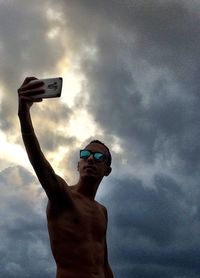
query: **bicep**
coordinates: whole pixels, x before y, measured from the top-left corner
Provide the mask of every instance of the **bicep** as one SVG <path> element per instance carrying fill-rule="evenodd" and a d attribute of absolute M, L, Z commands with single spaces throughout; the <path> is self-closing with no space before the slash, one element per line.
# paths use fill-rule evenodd
<path fill-rule="evenodd" d="M 64 201 L 67 203 L 73 204 L 72 203 L 72 199 L 70 190 L 68 184 L 59 176 L 55 173 L 53 169 L 48 162 L 47 163 L 46 167 L 42 167 L 43 170 L 42 173 L 37 173 L 38 178 L 43 188 L 44 189 L 49 200 L 53 202 L 54 201 Z"/>
<path fill-rule="evenodd" d="M 47 196 L 48 196 L 49 200 L 53 201 L 56 200 L 60 200 L 64 198 L 69 202 L 73 202 L 72 201 L 70 193 L 68 186 L 64 180 L 55 174 L 55 173 L 52 167 L 45 157 L 41 149 L 35 133 L 33 132 L 32 134 L 27 136 L 23 134 L 23 138 L 29 159 L 39 180 L 41 185 L 45 191 Z"/>

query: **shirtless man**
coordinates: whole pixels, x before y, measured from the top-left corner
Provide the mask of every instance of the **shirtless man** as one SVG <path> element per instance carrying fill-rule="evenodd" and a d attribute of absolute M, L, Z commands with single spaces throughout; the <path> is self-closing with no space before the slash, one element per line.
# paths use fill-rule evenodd
<path fill-rule="evenodd" d="M 23 139 L 29 159 L 35 171 L 38 178 L 48 197 L 47 214 L 48 228 L 52 252 L 57 266 L 57 278 L 114 278 L 113 274 L 108 262 L 106 239 L 107 219 L 107 212 L 105 207 L 95 201 L 95 195 L 102 179 L 110 174 L 111 170 L 111 156 L 109 150 L 104 144 L 99 141 L 93 141 L 86 146 L 84 150 L 80 151 L 80 159 L 78 163 L 79 179 L 77 184 L 73 186 L 68 186 L 64 180 L 56 174 L 44 156 L 41 150 L 36 136 L 33 127 L 30 114 L 30 108 L 34 102 L 42 101 L 42 99 L 33 100 L 31 96 L 35 94 L 44 93 L 42 87 L 43 83 L 39 81 L 30 84 L 30 80 L 37 80 L 33 77 L 27 77 L 22 85 L 18 90 L 19 102 L 18 114 L 21 126 L 21 130 Z"/>

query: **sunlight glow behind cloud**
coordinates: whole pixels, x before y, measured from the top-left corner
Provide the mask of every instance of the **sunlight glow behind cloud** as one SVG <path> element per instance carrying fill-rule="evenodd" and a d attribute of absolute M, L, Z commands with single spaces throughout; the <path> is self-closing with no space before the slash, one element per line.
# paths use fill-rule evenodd
<path fill-rule="evenodd" d="M 12 143 L 8 142 L 8 141 L 4 133 L 0 131 L 0 143 L 1 149 L 0 160 L 4 161 L 2 163 L 0 162 L 0 170 L 2 170 L 9 166 L 14 164 L 18 164 L 23 166 L 27 168 L 28 164 L 29 166 L 29 162 L 27 156 L 27 155 L 23 147 L 17 144 Z"/>
<path fill-rule="evenodd" d="M 77 96 L 81 93 L 82 85 L 84 78 L 80 75 L 82 74 L 74 73 L 73 70 L 66 70 L 65 66 L 64 68 L 63 66 L 63 74 L 62 72 L 63 80 L 63 87 L 62 91 L 63 91 L 62 95 L 61 100 L 62 101 L 68 105 L 71 109 L 75 104 L 75 100 Z M 75 107 L 74 107 L 75 109 L 77 108 Z"/>
<path fill-rule="evenodd" d="M 81 142 L 85 141 L 87 138 L 95 136 L 97 134 L 101 134 L 101 131 L 96 129 L 94 121 L 89 113 L 85 110 L 79 110 L 71 117 L 69 122 L 68 125 L 68 131 L 71 136 L 74 136 Z"/>

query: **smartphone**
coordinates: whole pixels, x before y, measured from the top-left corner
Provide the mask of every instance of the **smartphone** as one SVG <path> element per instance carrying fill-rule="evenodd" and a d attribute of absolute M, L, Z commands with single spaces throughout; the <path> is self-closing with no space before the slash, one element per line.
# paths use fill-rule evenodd
<path fill-rule="evenodd" d="M 62 77 L 58 77 L 54 78 L 40 79 L 40 80 L 44 82 L 44 85 L 45 93 L 32 96 L 32 98 L 52 98 L 59 97 L 61 96 L 62 86 Z M 34 82 L 38 80 L 34 80 L 30 82 Z"/>

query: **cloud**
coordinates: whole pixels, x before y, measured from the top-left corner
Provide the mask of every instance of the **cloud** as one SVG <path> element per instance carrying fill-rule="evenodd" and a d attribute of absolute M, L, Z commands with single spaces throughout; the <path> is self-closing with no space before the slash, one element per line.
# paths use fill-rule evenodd
<path fill-rule="evenodd" d="M 106 179 L 100 189 L 97 199 L 107 206 L 109 214 L 108 238 L 109 258 L 112 267 L 115 273 L 115 277 L 132 277 L 133 273 L 137 277 L 169 277 L 198 277 L 199 269 L 198 259 L 199 255 L 199 244 L 198 231 L 200 227 L 199 204 L 200 191 L 198 187 L 193 188 L 193 194 L 188 190 L 184 190 L 181 185 L 169 177 L 161 174 L 154 177 L 154 188 L 146 187 L 138 178 Z M 50 251 L 45 215 L 46 198 L 43 191 L 35 177 L 22 167 L 10 167 L 0 173 L 1 197 L 1 235 L 3 239 L 0 250 L 2 255 L 1 266 L 1 276 L 6 277 L 16 277 L 16 273 L 21 277 L 55 277 L 55 264 Z"/>
<path fill-rule="evenodd" d="M 0 71 L 1 77 L 0 84 L 2 88 L 1 93 L 1 98 L 0 123 L 1 129 L 7 132 L 8 135 L 13 134 L 13 130 L 16 126 L 17 104 L 17 90 L 25 77 L 26 76 L 34 76 L 43 77 L 47 75 L 51 76 L 55 74 L 54 72 L 58 71 L 58 67 L 60 60 L 65 56 L 65 49 L 61 39 L 60 33 L 62 33 L 62 24 L 60 20 L 56 18 L 56 6 L 55 9 L 55 16 L 53 17 L 49 16 L 47 2 L 40 3 L 40 6 L 24 1 L 20 1 L 17 3 L 11 2 L 1 3 L 0 20 L 1 27 L 0 36 L 1 39 L 0 54 L 2 58 Z M 59 29 L 58 35 L 52 38 L 48 36 L 49 33 L 53 27 Z"/>
<path fill-rule="evenodd" d="M 154 177 L 154 188 L 150 188 L 145 186 L 142 181 L 135 178 L 113 179 L 105 186 L 109 191 L 99 198 L 107 206 L 109 213 L 109 231 L 108 235 L 109 257 L 115 273 L 116 277 L 149 277 L 198 277 L 199 273 L 199 265 L 198 261 L 199 251 L 199 242 L 198 231 L 200 227 L 198 206 L 198 200 L 200 192 L 197 186 L 194 190 L 194 195 L 190 194 L 190 190 L 185 192 L 180 184 L 169 177 L 161 174 Z"/>
<path fill-rule="evenodd" d="M 199 18 L 195 10 L 196 6 L 190 5 L 183 1 L 167 1 L 163 2 L 149 1 L 147 5 L 146 0 L 138 3 L 132 1 L 126 2 L 112 1 L 108 4 L 103 1 L 98 5 L 91 1 L 85 1 L 84 5 L 79 1 L 74 1 L 71 5 L 67 2 L 66 15 L 76 36 L 80 33 L 79 40 L 82 48 L 90 47 L 90 49 L 95 49 L 95 58 L 81 55 L 81 65 L 87 81 L 85 89 L 89 92 L 89 98 L 86 107 L 95 119 L 96 125 L 100 125 L 105 135 L 113 135 L 120 139 L 127 160 L 137 164 L 143 164 L 147 167 L 154 165 L 157 171 L 159 167 L 179 177 L 183 176 L 193 182 L 193 176 L 198 176 L 199 170 L 199 149 L 197 141 L 199 126 L 199 98 L 198 94 L 199 88 L 198 76 L 199 68 Z"/>
<path fill-rule="evenodd" d="M 62 73 L 61 64 L 68 70 L 72 69 L 83 77 L 73 105 L 69 107 L 65 102 L 49 100 L 33 108 L 32 113 L 35 128 L 43 150 L 56 170 L 63 173 L 67 180 L 73 180 L 80 139 L 68 132 L 68 123 L 81 111 L 87 111 L 94 123 L 97 136 L 109 146 L 113 155 L 113 170 L 111 180 L 106 180 L 97 197 L 108 206 L 110 213 L 110 222 L 108 240 L 110 259 L 117 277 L 187 277 L 199 277 L 199 268 L 197 260 L 199 253 L 199 185 L 200 154 L 198 138 L 200 117 L 199 108 L 199 30 L 199 1 L 171 1 L 103 1 L 44 1 L 39 5 L 21 0 L 17 4 L 13 1 L 1 2 L 0 17 L 0 54 L 2 58 L 0 72 L 0 126 L 10 142 L 22 145 L 17 118 L 17 108 L 16 91 L 25 75 L 52 76 Z M 7 273 L 11 278 L 14 272 L 25 278 L 32 269 L 29 261 L 22 263 L 22 255 L 25 251 L 27 261 L 30 254 L 38 264 L 38 270 L 43 269 L 43 278 L 53 272 L 49 263 L 48 241 L 43 223 L 44 218 L 35 207 L 35 199 L 43 199 L 41 191 L 35 190 L 34 200 L 30 201 L 30 194 L 25 184 L 32 184 L 34 189 L 37 183 L 29 175 L 13 168 L 1 174 L 2 206 L 7 213 L 1 216 L 6 220 L 3 224 L 2 237 L 7 239 L 0 251 L 7 255 L 2 263 L 2 274 Z M 92 137 L 90 131 L 86 128 L 85 142 Z M 18 251 L 11 248 L 15 243 L 17 237 Z M 39 263 L 34 253 L 42 257 Z M 13 179 L 19 186 L 13 186 Z M 35 277 L 41 274 L 33 272 Z M 78 124 L 74 129 L 80 130 Z M 1 159 L 1 166 L 5 162 Z M 8 240 L 6 233 L 10 235 Z"/>
<path fill-rule="evenodd" d="M 46 200 L 42 191 L 35 177 L 28 171 L 21 167 L 10 167 L 0 173 L 1 201 L 1 208 L 0 212 L 1 218 L 0 224 L 1 228 L 0 234 L 2 239 L 0 249 L 1 256 L 0 269 L 0 273 L 2 277 L 54 277 L 55 273 L 55 265 L 51 255 L 47 231 L 45 215 L 45 206 Z"/>

